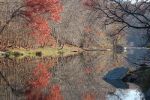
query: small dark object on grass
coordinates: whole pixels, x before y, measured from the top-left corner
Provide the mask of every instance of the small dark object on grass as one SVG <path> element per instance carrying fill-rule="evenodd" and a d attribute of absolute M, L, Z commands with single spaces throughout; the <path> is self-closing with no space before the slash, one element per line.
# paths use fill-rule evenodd
<path fill-rule="evenodd" d="M 123 51 L 124 53 L 124 47 L 120 45 L 116 45 L 116 48 L 114 48 L 116 52 L 116 53 L 121 54 Z"/>
<path fill-rule="evenodd" d="M 23 54 L 18 52 L 13 52 L 13 55 L 16 57 L 23 56 Z"/>
<path fill-rule="evenodd" d="M 79 52 L 77 51 L 71 51 L 74 52 Z"/>
<path fill-rule="evenodd" d="M 36 51 L 36 56 L 37 56 L 41 57 L 42 56 L 42 52 L 38 51 L 37 53 Z"/>
<path fill-rule="evenodd" d="M 6 58 L 9 58 L 10 55 L 7 53 L 3 56 Z"/>

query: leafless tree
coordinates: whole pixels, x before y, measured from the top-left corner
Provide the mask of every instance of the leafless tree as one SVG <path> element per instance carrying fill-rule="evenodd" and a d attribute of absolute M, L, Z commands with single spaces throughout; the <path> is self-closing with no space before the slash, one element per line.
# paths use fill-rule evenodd
<path fill-rule="evenodd" d="M 131 0 L 88 0 L 86 1 L 91 1 L 90 4 L 86 3 L 86 5 L 90 7 L 93 10 L 99 12 L 99 16 L 98 14 L 97 18 L 105 17 L 104 25 L 117 24 L 122 24 L 122 25 L 118 31 L 117 33 L 113 34 L 113 36 L 114 36 L 120 33 L 126 28 L 128 27 L 138 29 L 142 29 L 147 30 L 147 34 L 149 32 L 150 28 L 150 15 L 149 17 L 150 11 L 150 4 L 149 0 L 136 0 L 136 2 L 132 3 Z M 103 17 L 102 15 L 103 13 Z M 130 16 L 130 20 L 129 18 Z M 136 21 L 136 25 L 135 23 Z"/>

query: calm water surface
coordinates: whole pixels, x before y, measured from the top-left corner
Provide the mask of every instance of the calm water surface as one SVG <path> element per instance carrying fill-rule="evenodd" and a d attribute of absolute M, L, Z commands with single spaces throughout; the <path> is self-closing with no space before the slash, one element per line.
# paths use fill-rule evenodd
<path fill-rule="evenodd" d="M 120 100 L 113 94 L 121 96 L 118 98 L 123 98 L 122 94 L 123 95 L 128 95 L 129 98 L 120 99 L 123 100 L 134 100 L 133 97 L 139 93 L 140 97 L 144 95 L 140 91 L 144 93 L 148 93 L 149 88 L 148 86 L 146 92 L 142 90 L 141 86 L 142 85 L 130 82 L 124 84 L 128 84 L 128 88 L 121 90 L 109 83 L 103 80 L 104 75 L 105 75 L 111 70 L 121 67 L 125 67 L 130 69 L 133 71 L 139 68 L 138 64 L 149 64 L 150 51 L 145 49 L 141 50 L 137 49 L 132 49 L 125 53 L 117 54 L 113 55 L 113 53 L 109 52 L 87 52 L 72 56 L 65 57 L 61 57 L 53 59 L 49 57 L 41 58 L 31 58 L 17 59 L 13 58 L 13 59 L 0 58 L 0 72 L 1 70 L 0 77 L 0 100 L 107 100 L 105 99 L 112 100 Z M 124 94 L 128 92 L 130 94 Z M 140 100 L 139 98 L 135 100 Z"/>

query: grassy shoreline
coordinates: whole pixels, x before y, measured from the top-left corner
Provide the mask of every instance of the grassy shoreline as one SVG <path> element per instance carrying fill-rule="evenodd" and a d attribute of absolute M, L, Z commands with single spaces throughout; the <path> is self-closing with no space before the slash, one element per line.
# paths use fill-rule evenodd
<path fill-rule="evenodd" d="M 52 57 L 67 56 L 77 54 L 82 52 L 83 50 L 80 48 L 72 46 L 65 45 L 63 49 L 54 48 L 48 47 L 33 49 L 27 49 L 29 50 L 22 48 L 8 49 L 9 50 L 5 52 L 1 52 L 0 50 L 0 57 L 7 57 L 11 58 L 15 57 L 19 58 L 30 57 L 43 57 L 47 56 Z"/>

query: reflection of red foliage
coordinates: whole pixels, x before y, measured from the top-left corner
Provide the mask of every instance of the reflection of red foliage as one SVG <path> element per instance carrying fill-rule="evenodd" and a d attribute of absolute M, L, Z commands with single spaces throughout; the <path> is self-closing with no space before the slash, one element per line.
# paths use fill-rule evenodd
<path fill-rule="evenodd" d="M 51 89 L 50 93 L 46 98 L 46 100 L 63 100 L 63 96 L 61 94 L 61 90 L 59 85 L 54 85 Z"/>
<path fill-rule="evenodd" d="M 56 43 L 54 39 L 51 34 L 52 31 L 51 30 L 49 27 L 48 22 L 48 19 L 54 20 L 52 21 L 59 22 L 60 20 L 60 14 L 62 11 L 62 7 L 59 0 L 24 0 L 25 2 L 26 7 L 25 16 L 28 20 L 29 22 L 28 26 L 32 29 L 33 33 L 32 34 L 33 36 L 39 44 L 43 45 L 49 42 L 51 42 L 51 44 L 52 44 Z M 46 16 L 50 17 L 47 19 Z"/>
<path fill-rule="evenodd" d="M 34 79 L 29 81 L 28 84 L 30 86 L 29 89 L 28 88 L 26 92 L 27 100 L 63 100 L 63 98 L 61 94 L 61 90 L 60 85 L 53 85 L 49 91 L 49 94 L 44 93 L 42 92 L 43 88 L 49 87 L 48 86 L 48 82 L 49 84 L 50 79 L 52 79 L 52 74 L 50 74 L 47 70 L 47 68 L 53 67 L 55 65 L 56 59 L 53 59 L 51 60 L 46 63 L 42 64 L 38 64 L 38 65 L 33 71 L 33 75 Z"/>
<path fill-rule="evenodd" d="M 53 85 L 53 86 L 50 90 L 48 95 L 43 93 L 42 93 L 41 89 L 32 89 L 31 87 L 31 90 L 27 92 L 26 91 L 27 99 L 28 100 L 64 100 L 62 95 L 61 94 L 61 90 L 59 85 Z"/>
<path fill-rule="evenodd" d="M 36 90 L 36 91 L 31 90 L 31 91 L 26 92 L 27 98 L 27 100 L 43 100 L 42 97 L 43 97 L 41 91 L 40 90 Z"/>
<path fill-rule="evenodd" d="M 33 87 L 31 88 L 43 88 L 47 86 L 49 81 L 52 76 L 53 75 L 49 73 L 45 67 L 41 64 L 40 64 L 34 69 L 33 73 L 33 77 L 36 78 L 28 83 Z"/>
<path fill-rule="evenodd" d="M 96 100 L 95 94 L 90 92 L 86 92 L 83 96 L 83 100 Z"/>

